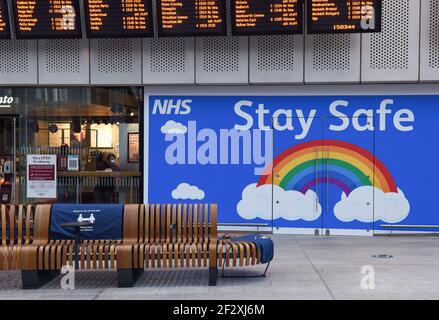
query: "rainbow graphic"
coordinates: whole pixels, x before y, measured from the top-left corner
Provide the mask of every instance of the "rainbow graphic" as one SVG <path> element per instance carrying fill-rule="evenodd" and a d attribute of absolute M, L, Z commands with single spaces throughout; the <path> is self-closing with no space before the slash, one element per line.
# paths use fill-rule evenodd
<path fill-rule="evenodd" d="M 270 172 L 262 176 L 258 182 L 258 186 L 266 184 L 273 184 L 281 187 L 285 190 L 294 190 L 299 191 L 305 194 L 309 190 L 318 184 L 332 184 L 337 186 L 344 191 L 347 196 L 353 190 L 362 186 L 373 186 L 380 189 L 384 192 L 398 192 L 396 184 L 392 176 L 384 164 L 368 151 L 356 145 L 342 141 L 336 140 L 316 140 L 297 145 L 288 149 L 274 159 L 273 163 L 269 167 Z"/>

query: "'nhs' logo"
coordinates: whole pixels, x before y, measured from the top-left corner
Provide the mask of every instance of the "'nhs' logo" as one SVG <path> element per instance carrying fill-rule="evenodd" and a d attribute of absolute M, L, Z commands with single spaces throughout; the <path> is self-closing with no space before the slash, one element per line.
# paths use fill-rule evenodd
<path fill-rule="evenodd" d="M 178 100 L 170 99 L 165 99 L 161 100 L 159 99 L 155 99 L 154 101 L 152 114 L 156 114 L 158 113 L 163 114 L 167 114 L 186 115 L 190 113 L 191 109 L 190 105 L 193 101 L 189 99 L 182 100 L 184 99 L 176 99 Z"/>

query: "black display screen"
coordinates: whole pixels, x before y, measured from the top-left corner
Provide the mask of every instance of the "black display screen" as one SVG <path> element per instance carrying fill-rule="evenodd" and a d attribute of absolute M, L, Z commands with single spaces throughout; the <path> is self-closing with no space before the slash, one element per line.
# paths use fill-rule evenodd
<path fill-rule="evenodd" d="M 10 31 L 9 12 L 6 0 L 0 0 L 0 39 L 10 39 L 11 37 Z"/>
<path fill-rule="evenodd" d="M 81 30 L 78 0 L 12 0 L 15 22 L 15 29 L 16 37 L 20 39 L 57 38 L 78 38 L 82 37 Z"/>
<path fill-rule="evenodd" d="M 259 35 L 282 34 L 301 34 L 303 31 L 303 4 L 302 0 L 232 0 L 232 29 L 234 35 Z"/>
<path fill-rule="evenodd" d="M 152 0 L 85 0 L 85 7 L 87 31 L 87 36 L 90 38 L 145 37 L 153 36 L 154 32 L 153 27 L 152 4 Z"/>
<path fill-rule="evenodd" d="M 314 34 L 321 33 L 360 33 L 381 32 L 382 0 L 307 0 L 308 5 L 307 9 L 308 21 L 308 33 Z"/>
<path fill-rule="evenodd" d="M 209 36 L 226 35 L 227 31 L 226 26 L 226 0 L 157 0 L 158 12 L 158 30 L 160 36 Z"/>

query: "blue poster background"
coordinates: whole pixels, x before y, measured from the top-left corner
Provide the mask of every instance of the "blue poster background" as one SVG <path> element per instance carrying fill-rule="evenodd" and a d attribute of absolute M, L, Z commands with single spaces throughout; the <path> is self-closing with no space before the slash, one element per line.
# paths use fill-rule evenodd
<path fill-rule="evenodd" d="M 232 129 L 236 125 L 245 125 L 252 117 L 253 125 L 251 129 L 258 129 L 258 119 L 264 118 L 264 124 L 273 128 L 272 119 L 274 113 L 280 109 L 291 110 L 293 129 L 273 131 L 273 158 L 292 146 L 309 141 L 324 139 L 341 140 L 358 146 L 370 152 L 386 166 L 401 191 L 400 198 L 407 200 L 402 209 L 408 212 L 398 223 L 411 224 L 439 224 L 439 216 L 435 214 L 436 184 L 439 174 L 435 167 L 439 156 L 437 127 L 439 96 L 363 96 L 149 96 L 149 151 L 148 194 L 149 202 L 176 202 L 189 201 L 219 203 L 219 222 L 257 222 L 272 223 L 271 219 L 257 217 L 253 219 L 244 218 L 236 211 L 245 187 L 258 182 L 259 176 L 255 175 L 255 167 L 262 167 L 252 159 L 252 163 L 245 163 L 241 153 L 239 164 L 232 164 L 228 154 L 229 163 L 220 163 L 222 151 L 219 145 L 220 129 Z M 342 192 L 331 184 L 317 190 L 323 213 L 316 219 L 309 222 L 303 219 L 290 220 L 275 218 L 273 223 L 275 227 L 292 228 L 320 228 L 376 230 L 386 221 L 379 219 L 364 222 L 357 219 L 342 221 L 334 215 L 333 208 L 340 201 Z M 201 129 L 210 129 L 216 133 L 216 152 L 217 164 L 203 163 L 192 157 L 207 140 L 205 136 L 196 141 Z M 177 140 L 178 125 L 183 125 L 183 138 L 185 150 L 184 163 L 170 164 L 166 157 L 169 147 Z M 299 118 L 313 120 L 306 135 L 302 135 Z M 368 120 L 372 120 L 373 130 L 353 128 L 354 117 L 364 127 Z M 246 116 L 236 114 L 235 105 L 243 100 L 252 103 L 241 108 Z M 337 106 L 338 115 L 330 111 L 330 105 L 336 101 L 345 101 L 347 106 Z M 385 198 L 382 203 L 372 203 L 376 207 L 392 205 L 392 199 Z M 349 125 L 341 131 L 330 130 L 330 126 L 341 126 L 344 120 Z M 165 134 L 168 121 L 178 123 L 177 127 Z M 195 195 L 194 199 L 184 199 L 185 190 Z M 381 104 L 386 104 L 385 114 L 378 112 Z M 261 103 L 265 114 L 256 112 Z M 252 143 L 251 150 L 262 147 Z M 282 114 L 282 124 L 289 117 Z M 413 119 L 406 113 L 408 109 L 413 115 Z M 177 190 L 181 183 L 185 183 L 181 190 Z"/>
<path fill-rule="evenodd" d="M 92 227 L 81 228 L 81 240 L 93 240 L 97 239 L 102 240 L 118 240 L 122 238 L 123 205 L 76 204 L 56 204 L 52 206 L 51 216 L 50 235 L 50 240 L 65 239 L 74 239 L 75 232 L 74 228 L 64 228 L 60 226 L 62 223 L 73 222 L 77 221 L 80 216 L 84 219 L 89 219 L 93 215 L 92 219 L 93 223 Z"/>

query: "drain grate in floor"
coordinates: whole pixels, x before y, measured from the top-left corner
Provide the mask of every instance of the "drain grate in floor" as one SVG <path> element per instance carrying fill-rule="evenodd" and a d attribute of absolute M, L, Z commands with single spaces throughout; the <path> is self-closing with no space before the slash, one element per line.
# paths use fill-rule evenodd
<path fill-rule="evenodd" d="M 393 257 L 393 256 L 388 254 L 376 254 L 371 257 L 377 258 L 384 259 L 394 258 Z"/>

